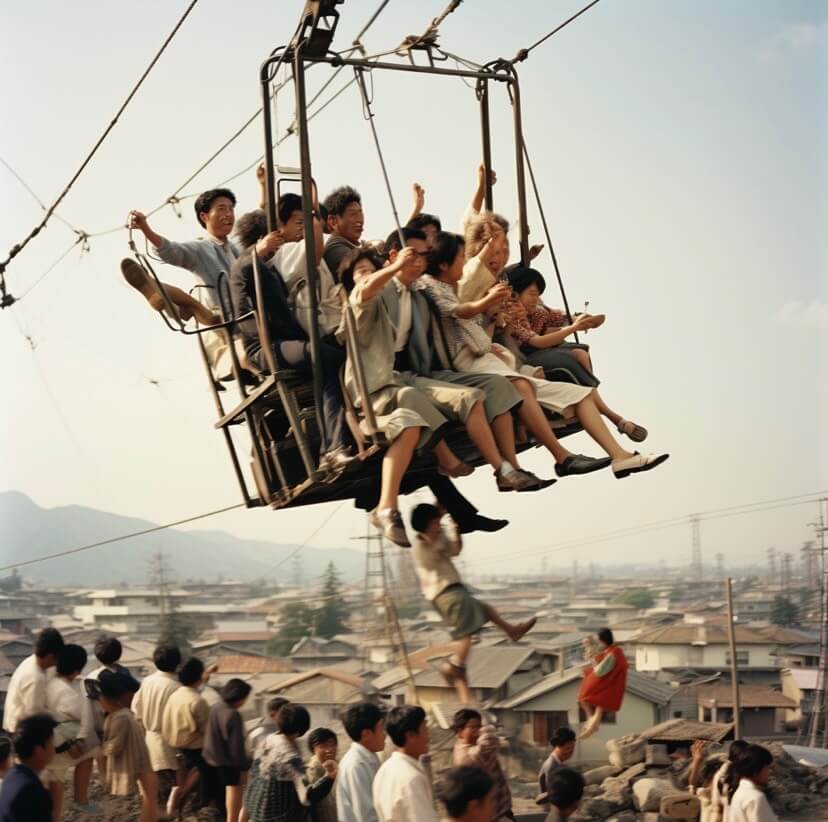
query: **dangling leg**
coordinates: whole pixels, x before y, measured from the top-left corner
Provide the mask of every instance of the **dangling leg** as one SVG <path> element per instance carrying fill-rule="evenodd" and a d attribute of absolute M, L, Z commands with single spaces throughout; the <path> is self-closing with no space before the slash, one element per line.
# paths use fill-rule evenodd
<path fill-rule="evenodd" d="M 403 547 L 410 547 L 401 516 L 398 509 L 398 499 L 400 484 L 413 456 L 421 431 L 420 427 L 406 428 L 393 442 L 386 452 L 382 463 L 380 496 L 377 507 L 370 514 L 371 523 L 396 545 Z"/>
<path fill-rule="evenodd" d="M 507 622 L 494 607 L 487 603 L 481 603 L 486 614 L 489 620 L 509 637 L 513 641 L 517 641 L 533 628 L 537 621 L 536 616 L 522 623 L 515 624 Z"/>
<path fill-rule="evenodd" d="M 466 663 L 471 649 L 472 637 L 468 636 L 459 639 L 452 643 L 454 648 L 453 654 L 438 667 L 446 682 L 454 685 L 460 702 L 467 705 L 475 704 L 468 685 L 466 674 Z"/>
<path fill-rule="evenodd" d="M 575 406 L 575 412 L 584 429 L 597 444 L 613 459 L 624 459 L 633 455 L 632 453 L 623 449 L 610 432 L 599 413 L 591 393 Z"/>
<path fill-rule="evenodd" d="M 599 730 L 603 716 L 603 709 L 599 706 L 595 706 L 594 710 L 587 721 L 586 725 L 577 738 L 581 740 L 588 738 L 594 734 Z"/>
<path fill-rule="evenodd" d="M 451 450 L 443 439 L 433 447 L 434 454 L 437 458 L 441 473 L 446 476 L 454 478 L 469 475 L 475 470 L 470 466 L 459 459 Z"/>

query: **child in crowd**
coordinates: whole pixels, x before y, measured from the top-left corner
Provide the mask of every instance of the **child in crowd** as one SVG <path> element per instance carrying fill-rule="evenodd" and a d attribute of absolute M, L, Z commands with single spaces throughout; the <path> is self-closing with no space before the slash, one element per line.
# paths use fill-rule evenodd
<path fill-rule="evenodd" d="M 162 719 L 162 734 L 166 742 L 177 751 L 181 761 L 178 777 L 178 784 L 172 788 L 166 807 L 167 813 L 171 817 L 199 782 L 202 803 L 208 800 L 208 779 L 207 766 L 203 758 L 202 750 L 209 713 L 209 707 L 200 690 L 209 678 L 210 673 L 199 658 L 191 657 L 180 668 L 178 676 L 181 687 L 172 693 L 167 702 Z"/>
<path fill-rule="evenodd" d="M 373 799 L 378 822 L 438 822 L 433 800 L 431 781 L 419 758 L 429 753 L 430 744 L 429 731 L 424 710 L 420 706 L 404 705 L 390 709 L 386 721 L 386 729 L 396 749 L 378 770 L 373 785 Z"/>
<path fill-rule="evenodd" d="M 268 701 L 266 708 L 266 717 L 262 719 L 260 723 L 248 733 L 247 740 L 248 749 L 253 752 L 254 756 L 258 747 L 270 733 L 276 732 L 278 733 L 277 720 L 279 712 L 285 705 L 289 704 L 289 700 L 283 697 L 274 697 Z"/>
<path fill-rule="evenodd" d="M 778 818 L 772 809 L 764 791 L 769 781 L 773 757 L 767 749 L 759 745 L 750 744 L 735 757 L 729 774 L 730 800 L 726 816 L 727 822 L 777 822 Z"/>
<path fill-rule="evenodd" d="M 577 700 L 587 716 L 587 721 L 578 739 L 585 739 L 594 734 L 599 729 L 605 711 L 617 712 L 621 707 L 626 687 L 628 663 L 623 652 L 614 642 L 612 631 L 608 628 L 602 628 L 597 634 L 597 644 L 587 641 L 585 647 L 590 664 L 583 679 Z"/>
<path fill-rule="evenodd" d="M 59 724 L 55 731 L 56 755 L 42 775 L 43 782 L 48 785 L 53 804 L 53 822 L 59 822 L 63 809 L 65 779 L 68 771 L 74 768 L 74 808 L 84 813 L 96 813 L 98 807 L 89 803 L 88 792 L 95 755 L 98 751 L 98 740 L 92 726 L 92 715 L 86 708 L 87 701 L 81 693 L 77 680 L 87 663 L 87 654 L 84 648 L 75 644 L 67 644 L 59 651 L 55 676 L 48 681 L 46 689 L 47 710 Z"/>
<path fill-rule="evenodd" d="M 547 801 L 550 809 L 545 822 L 561 822 L 574 814 L 577 810 L 584 792 L 585 784 L 584 777 L 577 771 L 567 767 L 556 770 L 551 774 L 547 788 Z"/>
<path fill-rule="evenodd" d="M 567 727 L 562 727 L 555 730 L 549 741 L 552 750 L 540 769 L 539 776 L 539 786 L 541 794 L 546 794 L 551 776 L 553 772 L 563 767 L 568 760 L 574 755 L 576 744 L 576 733 Z"/>
<path fill-rule="evenodd" d="M 64 641 L 60 632 L 53 628 L 44 628 L 38 635 L 34 644 L 33 653 L 21 662 L 14 671 L 10 680 L 3 708 L 3 728 L 13 735 L 21 719 L 36 713 L 43 713 L 46 708 L 46 686 L 48 678 L 48 671 L 56 665 L 59 652 L 64 647 Z"/>
<path fill-rule="evenodd" d="M 104 725 L 104 739 L 102 750 L 107 759 L 106 780 L 113 795 L 120 796 L 132 795 L 139 787 L 142 803 L 139 822 L 158 822 L 158 779 L 151 765 L 149 752 L 142 730 L 130 708 L 138 683 L 130 676 L 123 673 L 103 672 L 100 677 L 101 703 L 107 715 Z"/>
<path fill-rule="evenodd" d="M 312 755 L 306 767 L 306 783 L 313 785 L 327 775 L 326 770 L 326 763 L 331 761 L 336 762 L 338 743 L 336 734 L 328 728 L 316 728 L 308 736 L 308 747 Z M 336 792 L 331 790 L 328 795 L 316 803 L 311 808 L 311 819 L 315 822 L 337 822 Z"/>
<path fill-rule="evenodd" d="M 605 315 L 579 314 L 570 322 L 562 310 L 546 308 L 539 299 L 547 286 L 543 277 L 537 270 L 521 265 L 507 267 L 503 273 L 513 295 L 503 304 L 503 313 L 506 323 L 504 331 L 513 338 L 521 353 L 529 364 L 540 367 L 553 378 L 557 376 L 574 381 L 578 385 L 594 388 L 593 395 L 598 411 L 616 426 L 617 430 L 635 442 L 642 442 L 649 434 L 645 428 L 624 418 L 607 405 L 598 391 L 599 380 L 595 377 L 588 345 L 566 340 L 571 334 L 600 327 L 605 319 Z"/>
<path fill-rule="evenodd" d="M 441 664 L 440 671 L 449 684 L 454 684 L 462 704 L 474 703 L 466 678 L 466 662 L 471 649 L 472 637 L 490 620 L 513 641 L 519 641 L 537 622 L 535 617 L 523 623 L 512 624 L 503 619 L 494 607 L 475 598 L 462 582 L 453 560 L 462 551 L 462 538 L 453 523 L 453 535 L 447 535 L 441 525 L 442 512 L 434 505 L 420 504 L 412 511 L 411 524 L 417 535 L 414 548 L 414 560 L 422 591 L 425 597 L 429 599 L 450 629 L 455 649 L 453 654 Z"/>
<path fill-rule="evenodd" d="M 444 773 L 436 791 L 437 798 L 445 807 L 447 815 L 445 822 L 456 820 L 460 822 L 489 822 L 497 818 L 495 792 L 492 779 L 483 768 L 472 766 L 462 766 L 453 768 Z"/>
<path fill-rule="evenodd" d="M 494 725 L 490 724 L 483 725 L 481 712 L 463 707 L 454 714 L 452 726 L 457 738 L 453 749 L 452 764 L 456 766 L 473 766 L 484 770 L 492 780 L 493 813 L 489 820 L 501 822 L 512 818 L 512 797 L 507 778 L 498 756 L 501 743 Z"/>
<path fill-rule="evenodd" d="M 5 822 L 52 822 L 52 802 L 49 794 L 39 777 L 55 756 L 54 731 L 57 724 L 49 714 L 38 713 L 19 719 L 13 739 L 13 747 L 19 762 L 6 771 L 0 791 L 0 821 Z"/>
<path fill-rule="evenodd" d="M 277 719 L 279 733 L 268 736 L 257 752 L 258 765 L 245 793 L 245 808 L 250 822 L 310 822 L 310 807 L 326 798 L 332 790 L 337 771 L 336 759 L 328 758 L 322 764 L 322 776 L 311 784 L 307 784 L 305 770 L 297 740 L 307 732 L 310 724 L 309 712 L 303 706 L 291 704 L 282 707 Z"/>
<path fill-rule="evenodd" d="M 350 706 L 345 712 L 342 721 L 345 729 L 352 743 L 340 762 L 336 784 L 336 803 L 339 822 L 377 822 L 377 816 L 373 805 L 372 788 L 373 782 L 380 765 L 378 754 L 384 750 L 386 736 L 384 711 L 373 702 L 362 702 Z"/>
<path fill-rule="evenodd" d="M 237 678 L 232 678 L 220 689 L 221 701 L 211 706 L 205 731 L 202 752 L 205 762 L 211 766 L 210 778 L 212 783 L 210 793 L 216 800 L 220 808 L 226 810 L 226 822 L 238 822 L 242 804 L 244 777 L 250 766 L 250 759 L 245 747 L 244 725 L 239 709 L 244 705 L 251 691 L 249 683 Z"/>
<path fill-rule="evenodd" d="M 726 818 L 730 799 L 729 788 L 730 775 L 733 763 L 747 748 L 749 744 L 745 740 L 737 739 L 730 743 L 727 760 L 723 763 L 719 763 L 719 767 L 711 785 L 711 804 L 712 808 L 710 822 L 723 822 Z"/>
<path fill-rule="evenodd" d="M 558 476 L 581 474 L 601 469 L 611 463 L 616 477 L 621 478 L 631 474 L 652 469 L 666 460 L 668 455 L 641 455 L 622 448 L 607 428 L 596 405 L 593 388 L 566 382 L 555 382 L 525 374 L 507 363 L 493 351 L 486 312 L 497 308 L 507 297 L 510 287 L 504 283 L 497 283 L 483 296 L 473 301 L 461 302 L 457 292 L 457 284 L 463 275 L 464 267 L 463 257 L 464 239 L 458 235 L 442 232 L 435 238 L 428 262 L 428 275 L 424 279 L 425 288 L 440 313 L 454 366 L 464 372 L 499 374 L 510 380 L 521 395 L 523 402 L 518 411 L 518 416 L 539 442 L 547 448 L 556 460 L 555 469 Z M 573 454 L 563 447 L 553 433 L 542 408 L 565 417 L 576 416 L 584 430 L 607 454 L 609 458 L 597 459 Z"/>

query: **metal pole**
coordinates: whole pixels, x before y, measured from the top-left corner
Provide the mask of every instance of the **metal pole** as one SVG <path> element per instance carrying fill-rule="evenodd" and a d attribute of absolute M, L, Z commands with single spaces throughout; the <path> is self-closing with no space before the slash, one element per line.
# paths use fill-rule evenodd
<path fill-rule="evenodd" d="M 323 412 L 323 385 L 318 311 L 319 277 L 316 254 L 313 183 L 309 143 L 306 103 L 305 72 L 304 60 L 300 44 L 294 51 L 294 79 L 296 99 L 296 121 L 300 155 L 303 217 L 305 229 L 304 234 L 310 304 L 310 347 L 313 370 L 314 401 L 318 428 L 322 441 L 329 446 Z"/>
<path fill-rule="evenodd" d="M 736 739 L 741 739 L 741 708 L 736 651 L 735 633 L 732 592 L 732 580 L 729 576 L 726 581 L 726 590 L 728 621 L 728 635 L 731 661 L 730 666 L 731 672 L 734 731 Z"/>
<path fill-rule="evenodd" d="M 526 191 L 522 121 L 519 84 L 516 76 L 513 76 L 511 87 L 515 138 L 515 151 L 518 203 L 518 216 L 520 231 L 520 252 L 521 262 L 525 265 L 529 265 L 529 251 Z"/>
<path fill-rule="evenodd" d="M 481 126 L 483 161 L 485 173 L 485 208 L 489 211 L 493 211 L 493 194 L 490 176 L 491 172 L 491 143 L 489 97 L 489 85 L 488 80 L 479 80 L 477 87 L 477 95 L 480 102 L 481 116 Z"/>
<path fill-rule="evenodd" d="M 826 677 L 828 677 L 828 579 L 827 575 L 828 569 L 825 559 L 825 536 L 826 528 L 822 505 L 825 500 L 820 500 L 819 522 L 813 524 L 820 538 L 820 553 L 822 565 L 821 582 L 821 616 L 820 639 L 820 656 L 816 690 L 810 723 L 810 734 L 809 743 L 811 747 L 817 747 L 820 725 L 824 724 L 826 713 Z M 826 738 L 823 728 L 823 745 Z"/>
<path fill-rule="evenodd" d="M 262 99 L 262 110 L 264 121 L 264 139 L 265 143 L 264 152 L 266 196 L 265 208 L 267 216 L 268 232 L 276 229 L 278 220 L 275 194 L 273 184 L 275 177 L 275 171 L 272 148 L 273 144 L 272 116 L 270 96 L 270 59 L 262 65 L 260 72 Z"/>

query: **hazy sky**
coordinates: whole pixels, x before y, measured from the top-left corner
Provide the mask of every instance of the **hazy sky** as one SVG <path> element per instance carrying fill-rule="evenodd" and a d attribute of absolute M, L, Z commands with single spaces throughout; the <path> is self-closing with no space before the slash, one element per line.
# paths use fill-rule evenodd
<path fill-rule="evenodd" d="M 828 343 L 826 116 L 828 9 L 823 2 L 605 0 L 534 52 L 521 69 L 526 134 L 572 305 L 607 312 L 606 326 L 588 337 L 606 400 L 650 430 L 649 448 L 672 452 L 670 463 L 654 473 L 619 482 L 608 472 L 563 481 L 541 494 L 499 495 L 487 469 L 460 483 L 483 512 L 513 520 L 507 532 L 469 540 L 467 562 L 491 572 L 537 568 L 547 547 L 550 564 L 664 558 L 671 566 L 689 562 L 690 530 L 684 527 L 555 552 L 560 543 L 693 512 L 828 489 L 826 371 Z M 14 310 L 0 312 L 0 343 L 7 389 L 0 414 L 0 488 L 24 491 L 43 507 L 77 504 L 164 522 L 235 503 L 240 499 L 222 437 L 213 428 L 214 410 L 194 341 L 171 334 L 120 277 L 117 261 L 127 253 L 125 232 L 91 240 L 91 254 L 72 253 Z M 149 210 L 161 202 L 258 107 L 257 65 L 292 32 L 303 2 L 250 0 L 234 6 L 201 0 L 114 131 L 58 212 L 90 234 L 122 222 L 130 208 Z M 76 168 L 187 4 L 146 0 L 138 9 L 100 0 L 71 5 L 43 0 L 0 7 L 6 46 L 0 54 L 0 103 L 4 116 L 0 153 L 44 200 L 51 200 Z M 475 94 L 458 80 L 375 75 L 375 110 L 401 212 L 409 210 L 411 181 L 425 185 L 428 207 L 455 229 L 473 184 L 480 153 Z M 314 171 L 323 191 L 350 182 L 364 194 L 367 237 L 386 236 L 391 213 L 355 88 L 350 88 L 311 124 Z M 468 0 L 441 27 L 443 47 L 479 62 L 516 53 L 580 7 L 580 2 Z M 720 550 L 735 560 L 765 553 L 768 546 L 797 553 L 816 510 L 812 505 L 720 520 L 701 526 L 706 560 Z M 282 512 L 237 510 L 198 525 L 249 537 L 300 543 L 331 512 L 331 505 Z M 364 40 L 370 52 L 384 50 L 424 27 L 446 2 L 393 0 Z M 9 291 L 19 296 L 74 239 L 56 219 L 8 268 Z M 0 165 L 0 253 L 22 238 L 40 217 L 40 208 Z M 515 217 L 509 103 L 501 93 L 493 103 L 497 209 Z M 240 170 L 261 154 L 262 136 L 254 126 L 185 191 L 202 191 Z M 311 542 L 336 547 L 364 528 L 364 516 L 345 504 Z M 378 0 L 346 0 L 336 47 L 347 48 Z M 182 240 L 198 234 L 189 199 L 179 220 L 169 207 L 151 221 L 160 233 Z M 253 174 L 234 182 L 240 213 L 256 204 Z M 535 450 L 523 462 L 539 474 L 552 475 L 552 459 Z M 570 448 L 595 455 L 597 448 L 584 434 L 567 442 Z M 163 277 L 189 288 L 190 274 L 165 267 Z M 298 164 L 295 141 L 279 150 L 282 165 Z M 293 115 L 289 93 L 279 98 L 282 129 Z M 319 66 L 312 71 L 311 94 L 331 72 Z M 536 243 L 542 230 L 533 210 L 529 217 Z M 537 263 L 553 279 L 548 254 Z"/>

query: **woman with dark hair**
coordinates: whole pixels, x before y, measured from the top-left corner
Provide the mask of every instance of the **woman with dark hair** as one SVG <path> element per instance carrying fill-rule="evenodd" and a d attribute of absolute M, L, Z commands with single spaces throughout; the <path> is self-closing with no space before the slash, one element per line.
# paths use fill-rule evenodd
<path fill-rule="evenodd" d="M 739 753 L 733 761 L 729 777 L 730 789 L 730 800 L 727 812 L 727 822 L 777 822 L 778 818 L 772 809 L 763 789 L 768 785 L 773 758 L 767 749 L 759 745 L 751 744 Z"/>
<path fill-rule="evenodd" d="M 324 775 L 310 785 L 306 783 L 305 768 L 297 740 L 307 732 L 310 726 L 310 717 L 307 709 L 300 705 L 289 703 L 282 708 L 277 717 L 276 722 L 279 732 L 269 735 L 258 750 L 248 786 L 245 793 L 245 808 L 249 822 L 305 822 L 311 819 L 310 810 L 312 805 L 326 798 L 332 789 L 337 771 L 336 759 L 327 759 L 322 764 Z"/>
<path fill-rule="evenodd" d="M 628 663 L 623 651 L 614 642 L 614 637 L 611 630 L 605 626 L 597 634 L 598 645 L 588 639 L 584 644 L 586 654 L 590 662 L 579 692 L 578 701 L 587 716 L 587 723 L 577 738 L 584 739 L 594 734 L 599 728 L 605 711 L 617 712 L 621 707 L 626 686 Z"/>
<path fill-rule="evenodd" d="M 594 388 L 550 380 L 518 371 L 505 357 L 509 352 L 495 348 L 489 332 L 490 316 L 510 294 L 506 283 L 498 283 L 479 299 L 461 302 L 458 287 L 464 268 L 464 239 L 458 235 L 441 232 L 435 237 L 428 259 L 428 275 L 422 278 L 427 292 L 439 312 L 453 366 L 457 371 L 480 374 L 495 374 L 509 379 L 523 401 L 517 412 L 522 423 L 554 457 L 556 474 L 560 477 L 587 473 L 612 465 L 615 476 L 620 478 L 656 467 L 668 458 L 667 454 L 642 455 L 623 449 L 605 425 L 593 396 Z M 585 431 L 604 451 L 607 457 L 597 459 L 569 452 L 554 436 L 543 409 L 567 417 L 576 417 Z"/>
<path fill-rule="evenodd" d="M 720 765 L 712 781 L 710 792 L 711 810 L 710 822 L 723 822 L 729 803 L 729 777 L 733 763 L 749 745 L 746 741 L 738 739 L 731 742 L 728 754 L 728 759 Z"/>
<path fill-rule="evenodd" d="M 593 395 L 599 411 L 616 426 L 617 430 L 636 442 L 642 442 L 649 434 L 645 428 L 624 418 L 607 405 L 597 390 L 600 381 L 595 377 L 588 345 L 566 339 L 572 334 L 597 328 L 605 322 L 605 315 L 577 314 L 570 321 L 563 310 L 547 308 L 540 299 L 547 285 L 542 275 L 535 269 L 519 264 L 505 268 L 503 276 L 514 294 L 503 306 L 503 313 L 506 323 L 504 330 L 514 341 L 528 364 L 543 368 L 545 372 L 575 383 L 596 389 Z"/>

